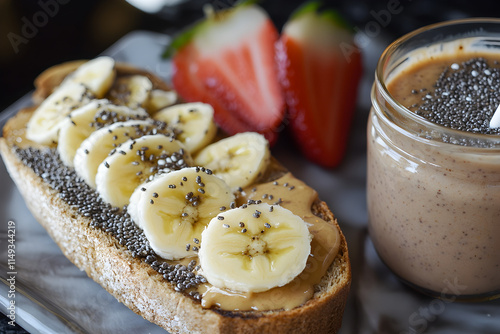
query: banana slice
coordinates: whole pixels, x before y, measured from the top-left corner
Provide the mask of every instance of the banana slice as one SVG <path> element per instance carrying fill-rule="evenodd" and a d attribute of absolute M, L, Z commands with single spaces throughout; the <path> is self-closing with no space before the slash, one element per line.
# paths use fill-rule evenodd
<path fill-rule="evenodd" d="M 132 196 L 129 211 L 132 218 L 143 230 L 153 250 L 162 258 L 174 260 L 195 256 L 203 230 L 210 221 L 234 201 L 234 196 L 226 183 L 206 169 L 197 167 L 191 167 L 161 175 L 150 182 L 139 187 Z"/>
<path fill-rule="evenodd" d="M 155 135 L 148 135 L 135 139 L 130 139 L 119 146 L 114 153 L 109 156 L 99 165 L 95 179 L 97 191 L 104 201 L 112 205 L 120 208 L 128 204 L 131 196 L 135 189 L 142 183 L 148 180 L 152 180 L 155 175 L 165 173 L 184 168 L 192 164 L 192 160 L 188 152 L 186 152 L 181 142 L 177 141 L 172 138 L 161 134 Z"/>
<path fill-rule="evenodd" d="M 95 130 L 105 125 L 119 121 L 123 121 L 131 119 L 144 119 L 148 117 L 148 113 L 143 109 L 133 109 L 123 106 L 118 106 L 111 103 L 108 100 L 103 99 L 99 100 L 94 100 L 87 104 L 71 112 L 69 116 L 64 119 L 61 123 L 58 138 L 58 145 L 57 149 L 61 159 L 67 166 L 74 167 L 74 158 L 77 150 L 83 141 Z"/>
<path fill-rule="evenodd" d="M 250 132 L 236 134 L 209 145 L 200 151 L 195 158 L 195 164 L 211 169 L 217 175 L 227 182 L 233 189 L 250 185 L 254 181 L 266 170 L 270 160 L 270 152 L 267 140 L 261 134 Z"/>
<path fill-rule="evenodd" d="M 26 136 L 29 140 L 46 145 L 56 142 L 58 137 L 58 132 L 64 119 L 73 110 L 87 103 L 89 103 L 92 97 L 91 94 L 84 85 L 76 83 L 70 83 L 59 87 L 37 107 L 27 125 L 27 129 Z"/>
<path fill-rule="evenodd" d="M 76 151 L 74 159 L 74 167 L 77 174 L 88 184 L 95 189 L 96 187 L 95 179 L 99 165 L 103 162 L 106 157 L 121 144 L 129 139 L 138 138 L 145 135 L 150 135 L 159 133 L 168 134 L 167 128 L 159 128 L 153 122 L 145 120 L 131 120 L 124 122 L 118 122 L 104 127 L 90 134 L 90 136 L 84 140 Z"/>
<path fill-rule="evenodd" d="M 180 130 L 177 139 L 184 143 L 186 150 L 192 154 L 204 147 L 212 142 L 217 132 L 217 127 L 213 119 L 214 111 L 211 105 L 203 103 L 187 103 L 183 104 L 178 104 L 164 109 L 158 112 L 154 116 L 155 119 L 162 121 Z"/>
<path fill-rule="evenodd" d="M 86 62 L 80 66 L 72 73 L 67 76 L 62 82 L 61 87 L 69 83 L 79 83 L 84 85 L 98 98 L 103 98 L 112 85 L 116 77 L 115 62 L 113 58 L 105 56 L 102 56 Z"/>
<path fill-rule="evenodd" d="M 142 228 L 141 224 L 142 220 L 139 216 L 139 210 L 138 206 L 142 198 L 142 196 L 147 189 L 143 185 L 139 185 L 134 191 L 130 197 L 128 206 L 126 208 L 129 215 L 132 220 L 138 227 Z M 159 175 L 150 182 L 153 182 L 158 179 L 162 178 L 162 175 Z"/>
<path fill-rule="evenodd" d="M 148 101 L 150 92 L 153 88 L 153 85 L 150 79 L 142 75 L 130 75 L 132 76 L 119 77 L 115 82 L 109 93 L 110 100 L 117 104 L 125 105 L 132 108 L 138 108 L 143 106 Z"/>
<path fill-rule="evenodd" d="M 145 107 L 151 115 L 162 109 L 172 105 L 178 101 L 178 94 L 174 91 L 166 91 L 158 89 L 153 89 L 150 93 Z"/>
<path fill-rule="evenodd" d="M 238 207 L 222 213 L 211 220 L 207 228 L 203 231 L 201 239 L 201 247 L 198 254 L 202 271 L 208 282 L 217 287 L 243 292 L 263 292 L 275 287 L 283 286 L 291 281 L 304 270 L 311 248 L 310 243 L 312 238 L 304 221 L 290 211 L 280 206 L 271 206 L 266 203 Z"/>

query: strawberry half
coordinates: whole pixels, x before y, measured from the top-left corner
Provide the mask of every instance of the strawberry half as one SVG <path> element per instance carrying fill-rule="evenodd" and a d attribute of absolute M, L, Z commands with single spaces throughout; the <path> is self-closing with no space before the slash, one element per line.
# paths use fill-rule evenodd
<path fill-rule="evenodd" d="M 183 99 L 190 102 L 199 101 L 211 104 L 215 111 L 215 120 L 222 129 L 230 135 L 245 131 L 255 131 L 264 134 L 271 143 L 276 142 L 278 128 L 284 116 L 285 108 L 284 96 L 278 78 L 278 72 L 275 60 L 275 45 L 279 36 L 275 27 L 265 12 L 256 5 L 245 3 L 234 8 L 214 13 L 180 36 L 173 46 L 177 50 L 173 57 L 172 62 L 174 71 L 172 81 L 174 87 Z"/>
<path fill-rule="evenodd" d="M 351 121 L 354 113 L 358 86 L 362 72 L 361 54 L 354 44 L 352 34 L 336 13 L 330 10 L 318 13 L 319 3 L 313 2 L 305 5 L 294 14 L 284 26 L 277 48 L 277 60 L 280 72 L 280 79 L 285 93 L 289 122 L 294 136 L 303 154 L 312 161 L 326 167 L 334 167 L 340 163 L 345 153 Z"/>
<path fill-rule="evenodd" d="M 196 75 L 198 68 L 198 64 L 193 60 L 197 59 L 197 51 L 192 45 L 188 45 L 179 51 L 173 61 L 173 82 L 174 86 L 183 99 L 189 102 L 202 102 L 210 104 L 216 112 L 214 116 L 219 126 L 228 132 L 242 132 L 247 131 L 247 125 L 240 119 L 229 113 L 227 109 L 221 104 L 219 100 L 211 96 Z"/>

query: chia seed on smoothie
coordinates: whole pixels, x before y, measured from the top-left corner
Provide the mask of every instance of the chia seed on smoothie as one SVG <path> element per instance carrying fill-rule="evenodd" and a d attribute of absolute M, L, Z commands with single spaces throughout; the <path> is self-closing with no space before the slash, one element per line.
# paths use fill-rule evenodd
<path fill-rule="evenodd" d="M 381 258 L 397 275 L 412 286 L 436 296 L 457 295 L 449 289 L 451 281 L 461 286 L 460 294 L 467 300 L 477 296 L 500 295 L 500 196 L 500 148 L 484 137 L 500 139 L 500 128 L 489 128 L 490 120 L 500 103 L 500 55 L 470 52 L 457 48 L 456 53 L 444 56 L 437 54 L 406 65 L 385 83 L 391 99 L 422 118 L 421 123 L 432 122 L 430 130 L 412 133 L 413 123 L 402 129 L 390 122 L 400 122 L 399 114 L 392 119 L 374 110 L 388 107 L 382 103 L 374 103 L 368 126 L 368 180 L 367 185 L 370 235 Z"/>

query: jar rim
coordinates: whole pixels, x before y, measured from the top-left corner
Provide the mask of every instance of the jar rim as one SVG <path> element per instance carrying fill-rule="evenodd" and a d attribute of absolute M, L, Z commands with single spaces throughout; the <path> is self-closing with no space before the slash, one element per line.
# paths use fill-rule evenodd
<path fill-rule="evenodd" d="M 375 82 L 378 91 L 382 96 L 394 109 L 405 117 L 432 130 L 436 130 L 451 136 L 460 137 L 482 142 L 486 142 L 495 141 L 494 146 L 500 145 L 500 136 L 496 135 L 470 132 L 455 129 L 432 122 L 410 110 L 404 106 L 394 98 L 387 88 L 384 77 L 385 70 L 389 59 L 403 44 L 424 33 L 453 26 L 492 24 L 497 25 L 500 31 L 500 18 L 480 18 L 471 18 L 452 20 L 436 23 L 424 26 L 406 34 L 393 41 L 383 52 L 378 60 L 375 72 Z M 443 39 L 430 44 L 440 44 L 449 40 Z M 457 40 L 466 36 L 449 36 L 444 37 L 455 37 L 451 40 Z M 479 34 L 475 36 L 467 36 L 468 37 L 482 37 Z M 451 143 L 444 143 L 446 144 L 455 145 Z M 500 32 L 498 38 L 500 42 Z"/>

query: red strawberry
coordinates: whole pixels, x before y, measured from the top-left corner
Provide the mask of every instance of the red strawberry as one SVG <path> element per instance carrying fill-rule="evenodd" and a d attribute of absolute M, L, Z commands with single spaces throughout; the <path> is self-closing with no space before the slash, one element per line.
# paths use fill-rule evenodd
<path fill-rule="evenodd" d="M 226 129 L 227 133 L 238 132 L 242 132 L 247 131 L 247 125 L 240 119 L 229 113 L 220 103 L 217 99 L 211 96 L 205 88 L 203 84 L 196 76 L 198 65 L 194 60 L 197 56 L 197 51 L 192 45 L 188 45 L 178 52 L 173 60 L 173 83 L 178 93 L 188 102 L 196 102 L 201 101 L 210 104 L 216 110 L 215 117 L 216 121 L 221 128 Z"/>
<path fill-rule="evenodd" d="M 289 120 L 292 132 L 302 152 L 312 161 L 326 167 L 333 167 L 339 164 L 345 153 L 350 126 L 354 111 L 358 85 L 362 72 L 361 54 L 353 42 L 353 36 L 333 11 L 318 12 L 319 4 L 314 2 L 306 5 L 297 11 L 285 25 L 277 49 L 277 59 L 289 114 Z"/>
<path fill-rule="evenodd" d="M 277 129 L 283 119 L 285 104 L 282 90 L 278 79 L 275 58 L 275 44 L 278 39 L 278 32 L 265 12 L 259 7 L 249 4 L 243 4 L 234 8 L 215 13 L 192 28 L 178 39 L 173 46 L 177 51 L 173 58 L 174 73 L 172 79 L 174 87 L 183 99 L 190 101 L 200 101 L 212 104 L 215 111 L 215 119 L 219 126 L 229 134 L 245 131 L 256 131 L 264 134 L 273 143 L 277 137 Z"/>

